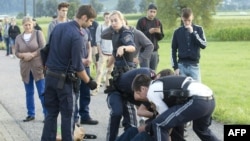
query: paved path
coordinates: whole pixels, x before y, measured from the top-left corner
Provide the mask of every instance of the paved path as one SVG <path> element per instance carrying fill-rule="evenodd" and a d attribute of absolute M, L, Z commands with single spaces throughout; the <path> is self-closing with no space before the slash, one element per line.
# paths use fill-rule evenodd
<path fill-rule="evenodd" d="M 39 141 L 40 139 L 43 127 L 43 117 L 42 110 L 39 99 L 36 92 L 35 94 L 36 114 L 35 120 L 30 122 L 21 122 L 27 116 L 26 112 L 25 99 L 25 92 L 23 84 L 21 80 L 20 74 L 19 63 L 19 59 L 15 59 L 5 56 L 5 51 L 0 50 L 0 110 L 0 141 Z M 92 99 L 90 106 L 90 113 L 93 118 L 99 120 L 99 125 L 84 125 L 86 132 L 96 134 L 98 138 L 92 141 L 105 141 L 106 130 L 108 121 L 109 113 L 106 102 L 106 95 L 100 93 L 100 94 L 91 97 Z M 219 123 L 213 121 L 211 128 L 218 137 L 223 141 L 223 125 Z M 187 141 L 199 141 L 196 135 L 188 128 L 188 134 Z M 124 129 L 120 128 L 120 132 Z M 58 123 L 60 120 L 58 117 Z"/>

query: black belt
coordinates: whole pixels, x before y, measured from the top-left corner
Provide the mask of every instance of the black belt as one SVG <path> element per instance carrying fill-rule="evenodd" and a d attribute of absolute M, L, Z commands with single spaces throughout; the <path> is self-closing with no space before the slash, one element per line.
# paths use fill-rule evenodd
<path fill-rule="evenodd" d="M 206 100 L 213 100 L 214 99 L 213 95 L 211 96 L 191 96 L 191 99 L 195 99 Z"/>
<path fill-rule="evenodd" d="M 66 74 L 61 72 L 62 73 L 58 73 L 48 70 L 46 71 L 46 75 L 56 78 L 59 80 L 57 84 L 57 88 L 61 89 L 65 86 L 64 85 L 66 78 Z"/>
<path fill-rule="evenodd" d="M 60 79 L 61 78 L 65 78 L 66 76 L 66 74 L 62 73 L 57 73 L 52 71 L 46 70 L 46 75 L 47 75 Z"/>

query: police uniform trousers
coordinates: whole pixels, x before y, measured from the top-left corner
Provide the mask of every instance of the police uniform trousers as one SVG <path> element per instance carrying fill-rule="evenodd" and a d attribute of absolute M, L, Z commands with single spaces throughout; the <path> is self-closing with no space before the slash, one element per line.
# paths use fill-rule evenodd
<path fill-rule="evenodd" d="M 152 125 L 154 134 L 155 141 L 168 141 L 168 130 L 176 126 L 182 125 L 187 122 L 193 120 L 193 130 L 202 141 L 218 141 L 218 139 L 212 132 L 209 128 L 211 124 L 212 119 L 211 116 L 214 110 L 215 106 L 215 101 L 213 97 L 213 96 L 206 97 L 198 96 L 192 96 L 185 104 L 172 106 L 167 110 L 156 118 L 156 119 L 152 121 Z"/>
<path fill-rule="evenodd" d="M 134 105 L 128 102 L 126 99 L 122 98 L 121 94 L 117 91 L 114 91 L 109 94 L 107 98 L 108 107 L 110 110 L 110 116 L 108 129 L 106 139 L 106 141 L 115 141 L 115 140 L 117 137 L 121 120 L 122 116 L 123 116 L 124 123 L 123 125 L 125 129 L 124 130 L 128 129 L 130 127 L 136 127 L 137 125 L 136 115 L 136 111 L 134 109 Z"/>
<path fill-rule="evenodd" d="M 46 75 L 45 82 L 45 94 L 44 92 L 45 99 L 45 107 L 47 110 L 47 114 L 44 125 L 41 141 L 54 141 L 56 140 L 57 128 L 57 118 L 60 111 L 61 117 L 61 130 L 62 140 L 65 141 L 73 141 L 73 134 L 74 118 L 73 114 L 75 109 L 75 94 L 73 90 L 73 86 L 71 81 L 70 80 L 66 80 L 62 89 L 59 89 L 57 85 L 58 85 L 59 81 L 61 81 L 60 79 L 49 75 Z"/>

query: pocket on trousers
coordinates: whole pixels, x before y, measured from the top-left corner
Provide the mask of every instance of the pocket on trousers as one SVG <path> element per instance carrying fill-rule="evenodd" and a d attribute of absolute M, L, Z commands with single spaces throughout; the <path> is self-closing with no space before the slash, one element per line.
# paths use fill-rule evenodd
<path fill-rule="evenodd" d="M 73 96 L 72 95 L 74 94 L 69 94 L 67 97 L 67 108 L 72 114 L 74 104 L 73 106 L 74 103 L 73 100 Z"/>

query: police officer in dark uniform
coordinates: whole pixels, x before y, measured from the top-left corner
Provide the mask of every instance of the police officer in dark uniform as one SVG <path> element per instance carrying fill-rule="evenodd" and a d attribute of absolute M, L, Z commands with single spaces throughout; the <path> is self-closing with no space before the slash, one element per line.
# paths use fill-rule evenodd
<path fill-rule="evenodd" d="M 147 101 L 145 103 L 143 100 L 143 102 L 135 100 L 134 95 L 134 93 L 131 86 L 135 77 L 139 75 L 143 74 L 151 78 L 152 80 L 157 79 L 161 77 L 172 75 L 174 75 L 174 72 L 170 69 L 164 69 L 159 72 L 156 75 L 155 73 L 152 69 L 143 67 L 141 68 L 132 70 L 127 72 L 123 74 L 119 80 L 118 85 L 120 90 L 124 92 L 123 95 L 124 98 L 128 99 L 128 101 L 138 106 L 137 113 L 138 116 L 146 117 L 148 118 L 145 122 L 145 124 L 150 124 L 151 121 L 155 119 L 158 114 L 156 110 L 152 108 L 151 103 Z M 126 130 L 123 134 L 116 139 L 116 141 L 129 141 L 137 135 L 139 135 L 138 132 L 137 127 L 130 127 L 130 128 Z M 174 141 L 185 141 L 183 135 L 183 131 L 184 127 L 183 126 L 173 127 L 171 134 L 171 140 Z M 147 136 L 143 134 L 146 140 Z M 150 135 L 149 138 L 150 140 Z"/>
<path fill-rule="evenodd" d="M 132 86 L 135 96 L 136 100 L 144 101 L 148 101 L 154 104 L 156 109 L 159 114 L 151 123 L 144 126 L 138 127 L 139 132 L 145 131 L 153 136 L 152 141 L 169 141 L 169 129 L 179 125 L 182 125 L 187 122 L 193 120 L 193 129 L 198 136 L 201 140 L 212 141 L 218 141 L 218 139 L 212 132 L 209 128 L 211 124 L 211 116 L 214 110 L 215 106 L 215 101 L 213 96 L 213 92 L 210 88 L 203 84 L 199 82 L 195 81 L 190 77 L 178 76 L 167 76 L 153 81 L 147 76 L 142 74 L 135 77 Z M 134 140 L 141 140 L 135 137 Z"/>
<path fill-rule="evenodd" d="M 127 101 L 122 98 L 120 92 L 116 89 L 118 88 L 116 84 L 117 84 L 121 75 L 131 69 L 135 68 L 135 64 L 133 62 L 135 47 L 134 38 L 132 32 L 125 28 L 124 25 L 124 18 L 120 11 L 113 11 L 110 15 L 110 17 L 111 25 L 114 31 L 112 37 L 113 51 L 111 61 L 106 65 L 110 66 L 114 63 L 114 68 L 112 73 L 111 73 L 113 78 L 110 84 L 110 86 L 114 89 L 111 89 L 108 93 L 107 101 L 109 109 L 111 110 L 110 121 L 107 134 L 107 141 L 113 141 L 117 138 L 121 118 L 123 114 L 123 111 L 127 111 L 129 109 L 133 109 L 134 107 L 133 105 L 129 105 L 132 106 L 128 108 Z M 131 114 L 123 118 L 128 118 L 133 127 L 137 124 L 135 110 L 133 110 Z M 101 37 L 103 38 L 102 34 Z"/>
<path fill-rule="evenodd" d="M 91 80 L 84 69 L 84 66 L 82 62 L 82 47 L 84 43 L 82 39 L 82 33 L 81 28 L 85 28 L 91 25 L 94 20 L 96 13 L 92 6 L 88 5 L 83 5 L 79 7 L 75 20 L 57 25 L 53 31 L 50 37 L 49 46 L 49 54 L 46 63 L 47 68 L 45 82 L 45 90 L 44 94 L 45 98 L 45 106 L 48 111 L 45 121 L 41 141 L 56 141 L 57 123 L 57 118 L 60 111 L 61 117 L 61 125 L 62 141 L 73 141 L 73 135 L 74 119 L 73 115 L 75 106 L 75 93 L 79 91 L 77 86 L 80 86 L 76 82 L 79 76 L 91 89 L 95 89 L 97 85 L 95 81 Z"/>

